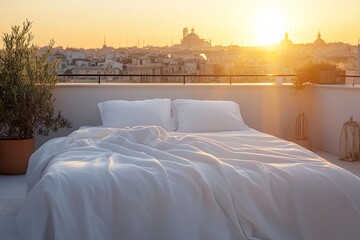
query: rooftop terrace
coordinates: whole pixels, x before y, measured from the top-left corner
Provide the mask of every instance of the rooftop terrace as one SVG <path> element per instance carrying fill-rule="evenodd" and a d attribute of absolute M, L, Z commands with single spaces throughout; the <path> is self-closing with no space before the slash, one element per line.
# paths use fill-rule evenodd
<path fill-rule="evenodd" d="M 62 129 L 58 132 L 47 137 L 37 137 L 37 147 L 52 138 L 66 135 L 82 126 L 95 126 L 101 124 L 100 114 L 97 108 L 97 103 L 108 100 L 118 99 L 133 100 L 156 98 L 168 98 L 175 99 L 182 98 L 199 99 L 230 100 L 239 103 L 242 115 L 247 125 L 255 129 L 283 138 L 287 138 L 289 129 L 294 126 L 296 117 L 301 110 L 305 112 L 309 123 L 309 132 L 314 152 L 331 162 L 355 174 L 360 177 L 360 162 L 351 163 L 338 160 L 338 144 L 340 132 L 344 122 L 352 115 L 356 121 L 360 121 L 360 85 L 345 84 L 339 85 L 312 85 L 294 95 L 294 90 L 290 84 L 275 84 L 271 83 L 257 84 L 252 83 L 234 84 L 210 84 L 178 83 L 168 84 L 124 83 L 120 84 L 110 83 L 99 83 L 95 81 L 95 83 L 59 83 L 54 91 L 56 109 L 60 111 L 73 122 L 73 129 Z M 4 176 L 0 177 L 0 239 L 19 239 L 15 224 L 16 216 L 26 195 L 26 185 L 24 181 L 24 175 L 18 176 Z"/>

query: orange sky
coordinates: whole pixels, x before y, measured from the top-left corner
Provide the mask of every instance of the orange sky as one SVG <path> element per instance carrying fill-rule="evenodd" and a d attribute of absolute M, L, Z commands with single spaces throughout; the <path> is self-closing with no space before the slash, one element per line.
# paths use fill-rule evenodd
<path fill-rule="evenodd" d="M 54 38 L 56 45 L 67 47 L 81 47 L 86 48 L 102 46 L 106 33 L 107 45 L 115 47 L 121 47 L 148 44 L 161 46 L 180 43 L 183 27 L 195 28 L 195 32 L 202 38 L 212 41 L 212 45 L 223 45 L 236 44 L 245 46 L 266 45 L 277 43 L 282 39 L 287 30 L 289 37 L 294 43 L 314 42 L 319 29 L 326 42 L 340 41 L 353 44 L 357 44 L 360 37 L 360 0 L 277 0 L 273 1 L 265 0 L 188 0 L 133 0 L 129 1 L 117 0 L 90 0 L 84 1 L 76 0 L 1 0 L 0 15 L 0 33 L 9 32 L 11 25 L 20 25 L 26 18 L 33 22 L 33 31 L 36 43 L 40 45 L 44 45 Z"/>

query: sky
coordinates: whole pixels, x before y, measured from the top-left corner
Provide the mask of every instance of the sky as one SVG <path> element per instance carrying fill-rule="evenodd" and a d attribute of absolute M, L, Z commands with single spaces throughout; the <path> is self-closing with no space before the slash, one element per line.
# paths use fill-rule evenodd
<path fill-rule="evenodd" d="M 286 32 L 294 43 L 309 43 L 315 40 L 319 31 L 326 42 L 343 42 L 353 44 L 357 44 L 360 38 L 360 0 L 225 0 L 90 0 L 0 0 L 0 33 L 9 33 L 12 25 L 20 25 L 27 19 L 33 22 L 32 32 L 35 36 L 34 40 L 37 45 L 44 46 L 53 38 L 56 46 L 83 48 L 100 48 L 104 43 L 105 37 L 107 46 L 117 47 L 144 46 L 148 45 L 161 46 L 167 46 L 180 43 L 183 27 L 194 28 L 196 33 L 202 38 L 209 41 L 214 45 L 266 46 L 278 43 L 283 39 Z"/>

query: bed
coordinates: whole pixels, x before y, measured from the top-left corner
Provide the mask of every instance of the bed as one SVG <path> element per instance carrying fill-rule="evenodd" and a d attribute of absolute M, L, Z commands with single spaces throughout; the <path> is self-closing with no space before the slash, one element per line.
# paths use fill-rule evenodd
<path fill-rule="evenodd" d="M 98 127 L 83 127 L 66 137 L 52 139 L 39 148 L 31 157 L 27 174 L 28 195 L 16 220 L 21 239 L 202 239 L 360 239 L 360 178 L 330 163 L 313 153 L 297 145 L 250 128 L 244 124 L 237 104 L 225 102 L 219 103 L 188 100 L 167 101 L 165 108 L 157 111 L 163 104 L 156 103 L 156 107 L 125 105 L 114 107 L 115 102 L 99 105 L 103 125 Z M 124 111 L 128 114 L 120 121 L 115 118 Z M 142 118 L 128 116 L 139 113 L 148 115 Z M 152 122 L 148 126 L 141 121 Z"/>

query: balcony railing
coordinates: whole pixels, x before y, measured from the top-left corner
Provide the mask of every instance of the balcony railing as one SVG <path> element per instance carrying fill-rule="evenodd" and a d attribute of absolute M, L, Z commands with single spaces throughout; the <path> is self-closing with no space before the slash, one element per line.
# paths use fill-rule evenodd
<path fill-rule="evenodd" d="M 224 84 L 245 83 L 272 83 L 276 81 L 274 80 L 280 78 L 284 80 L 283 82 L 291 82 L 291 80 L 296 74 L 229 74 L 203 74 L 199 75 L 191 74 L 153 74 L 149 75 L 141 74 L 57 74 L 60 78 L 60 82 L 70 83 L 75 82 L 84 82 L 88 83 L 90 82 L 94 83 L 95 82 L 99 84 L 104 83 L 178 83 L 182 84 L 197 83 L 220 83 Z"/>
<path fill-rule="evenodd" d="M 99 83 L 97 84 L 106 83 L 173 83 L 182 84 L 205 83 L 235 84 L 240 83 L 275 83 L 279 84 L 292 82 L 293 78 L 297 74 L 202 74 L 198 75 L 192 74 L 153 74 L 149 75 L 143 74 L 58 74 L 61 83 Z M 360 84 L 360 74 L 349 74 L 345 75 L 338 75 L 338 79 L 347 79 L 344 81 L 339 81 L 339 83 L 345 83 L 354 85 L 356 84 Z"/>
<path fill-rule="evenodd" d="M 355 86 L 355 84 L 360 84 L 360 74 L 346 74 L 348 75 L 343 75 L 343 77 L 345 77 L 347 79 L 352 78 L 352 81 L 350 80 L 347 82 L 353 85 L 351 86 Z"/>

